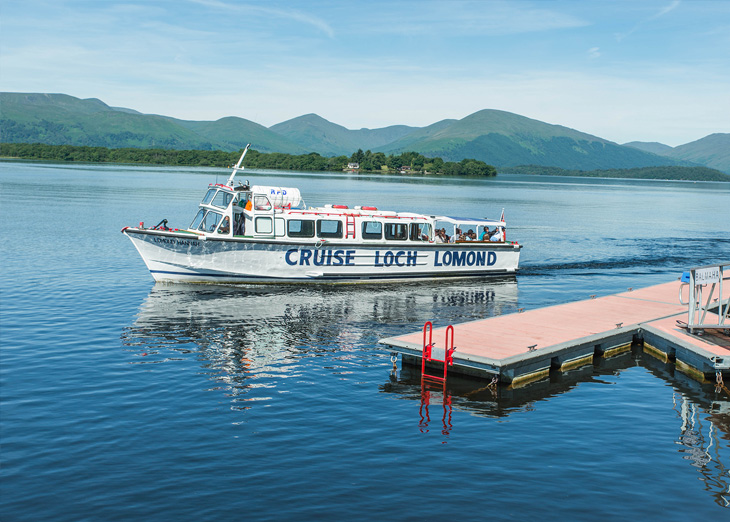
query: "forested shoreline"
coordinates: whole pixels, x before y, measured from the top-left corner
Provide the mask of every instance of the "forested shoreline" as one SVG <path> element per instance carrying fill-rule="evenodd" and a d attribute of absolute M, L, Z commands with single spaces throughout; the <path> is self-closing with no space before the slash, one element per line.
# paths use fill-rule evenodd
<path fill-rule="evenodd" d="M 385 155 L 384 153 L 358 150 L 350 156 L 325 157 L 317 153 L 298 155 L 279 153 L 263 153 L 249 149 L 244 163 L 247 168 L 310 171 L 339 171 L 348 170 L 348 165 L 357 163 L 356 172 L 398 173 L 488 177 L 497 176 L 497 168 L 480 161 L 467 158 L 459 162 L 446 162 L 439 158 L 429 158 L 415 152 L 406 152 L 399 155 Z M 48 161 L 103 163 L 140 164 L 176 166 L 230 167 L 238 161 L 241 151 L 232 152 L 203 150 L 183 150 L 91 147 L 87 146 L 0 143 L 0 158 Z M 705 167 L 664 166 L 621 169 L 606 169 L 586 171 L 534 165 L 499 168 L 501 173 L 516 174 L 619 178 L 699 181 L 717 181 L 730 182 L 730 175 Z"/>
<path fill-rule="evenodd" d="M 349 157 L 345 156 L 326 157 L 316 153 L 297 155 L 278 153 L 261 153 L 252 149 L 246 155 L 244 165 L 249 168 L 312 171 L 347 171 L 349 164 L 358 163 L 357 169 L 351 169 L 361 172 L 399 172 L 465 176 L 497 176 L 496 168 L 481 161 L 466 158 L 459 162 L 446 162 L 439 158 L 428 158 L 416 152 L 408 152 L 398 155 L 385 155 L 384 153 L 358 150 Z M 0 143 L 0 157 L 34 160 L 103 163 L 123 163 L 182 166 L 230 167 L 238 161 L 241 151 L 229 152 L 219 151 L 122 148 L 117 149 L 101 147 L 59 145 Z"/>
<path fill-rule="evenodd" d="M 699 166 L 695 167 L 674 166 L 641 167 L 625 169 L 603 169 L 587 171 L 532 165 L 525 165 L 500 169 L 501 173 L 534 175 L 539 176 L 562 176 L 649 179 L 687 181 L 717 181 L 730 182 L 730 176 L 720 171 L 706 167 Z"/>

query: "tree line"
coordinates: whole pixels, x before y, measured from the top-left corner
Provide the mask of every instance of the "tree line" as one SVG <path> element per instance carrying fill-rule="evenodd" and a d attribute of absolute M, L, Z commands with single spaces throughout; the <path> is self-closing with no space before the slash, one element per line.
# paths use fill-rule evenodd
<path fill-rule="evenodd" d="M 536 175 L 594 177 L 643 179 L 692 181 L 730 181 L 730 176 L 720 171 L 706 167 L 668 166 L 641 167 L 621 169 L 603 169 L 586 171 L 580 170 L 563 169 L 558 167 L 553 167 L 534 165 L 524 165 L 500 169 L 502 173 Z"/>
<path fill-rule="evenodd" d="M 428 158 L 416 152 L 405 152 L 399 155 L 359 150 L 348 156 L 325 157 L 317 153 L 298 155 L 279 153 L 264 153 L 250 149 L 243 164 L 249 168 L 309 171 L 338 171 L 347 170 L 349 164 L 356 163 L 360 172 L 403 172 L 463 176 L 497 176 L 496 168 L 482 161 L 467 159 L 456 162 L 447 162 L 439 158 Z M 238 162 L 242 150 L 230 152 L 211 150 L 182 150 L 96 147 L 84 146 L 8 143 L 0 143 L 0 157 L 36 160 L 105 163 L 132 163 L 158 165 L 228 167 Z"/>

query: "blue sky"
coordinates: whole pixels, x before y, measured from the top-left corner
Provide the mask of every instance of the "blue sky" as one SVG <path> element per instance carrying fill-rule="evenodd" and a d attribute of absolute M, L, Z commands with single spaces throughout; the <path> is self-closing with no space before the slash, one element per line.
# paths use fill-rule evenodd
<path fill-rule="evenodd" d="M 500 1 L 324 1 L 150 0 L 3 0 L 0 6 L 0 90 L 14 92 L 51 92 L 100 99 L 108 104 L 185 119 L 211 120 L 234 115 L 268 126 L 311 112 L 351 129 L 383 127 L 396 124 L 424 126 L 446 118 L 459 119 L 484 108 L 499 109 L 575 129 L 617 142 L 657 141 L 674 146 L 717 132 L 730 132 L 730 0 Z"/>

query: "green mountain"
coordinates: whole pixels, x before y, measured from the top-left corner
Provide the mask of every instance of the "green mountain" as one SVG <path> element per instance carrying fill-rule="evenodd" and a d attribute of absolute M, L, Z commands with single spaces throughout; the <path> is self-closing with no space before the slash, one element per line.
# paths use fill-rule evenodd
<path fill-rule="evenodd" d="M 129 109 L 112 108 L 98 99 L 80 99 L 62 94 L 0 93 L 0 141 L 11 143 L 35 143 L 98 146 L 113 148 L 133 147 L 140 148 L 219 150 L 231 151 L 240 149 L 253 140 L 260 152 L 284 152 L 297 154 L 306 152 L 302 147 L 256 123 L 240 118 L 225 118 L 212 122 L 185 121 L 163 116 L 142 114 Z"/>
<path fill-rule="evenodd" d="M 98 146 L 113 148 L 134 147 L 138 148 L 189 149 L 234 151 L 251 142 L 257 151 L 302 154 L 316 152 L 325 156 L 350 155 L 358 149 L 395 154 L 412 151 L 450 161 L 472 158 L 500 167 L 523 165 L 547 166 L 579 170 L 609 169 L 680 165 L 689 166 L 703 165 L 730 173 L 730 134 L 714 134 L 692 143 L 673 148 L 661 144 L 635 142 L 625 146 L 562 126 L 549 124 L 508 112 L 484 109 L 459 120 L 447 119 L 422 128 L 399 125 L 376 129 L 351 130 L 313 114 L 304 115 L 275 125 L 269 128 L 239 117 L 228 117 L 213 121 L 187 121 L 159 115 L 143 114 L 131 109 L 112 107 L 97 99 L 81 99 L 62 94 L 0 93 L 0 141 L 10 143 L 32 143 Z"/>
<path fill-rule="evenodd" d="M 391 126 L 387 128 L 351 130 L 331 122 L 315 114 L 307 114 L 272 126 L 269 129 L 306 148 L 310 151 L 314 151 L 326 156 L 349 155 L 359 149 L 367 150 L 381 147 L 415 130 L 415 128 L 402 125 Z"/>
<path fill-rule="evenodd" d="M 632 142 L 625 145 L 671 158 L 680 161 L 690 162 L 719 170 L 730 174 L 730 133 L 715 133 L 690 143 L 674 147 L 659 143 L 643 142 Z"/>
<path fill-rule="evenodd" d="M 730 133 L 715 133 L 690 143 L 675 147 L 666 155 L 676 160 L 682 160 L 704 165 L 730 174 Z"/>
<path fill-rule="evenodd" d="M 677 161 L 627 147 L 559 125 L 552 125 L 511 113 L 497 110 L 481 110 L 460 120 L 447 120 L 413 133 L 381 149 L 386 152 L 401 152 L 409 149 L 430 156 L 438 156 L 449 161 L 457 161 L 466 157 L 480 160 L 502 167 L 521 165 L 559 166 L 563 168 L 588 170 L 610 168 L 627 168 L 648 166 L 677 165 Z"/>

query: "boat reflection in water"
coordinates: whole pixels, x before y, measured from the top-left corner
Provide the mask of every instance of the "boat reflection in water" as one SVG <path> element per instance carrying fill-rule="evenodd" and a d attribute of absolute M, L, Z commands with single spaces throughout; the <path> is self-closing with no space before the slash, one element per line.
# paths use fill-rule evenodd
<path fill-rule="evenodd" d="M 700 383 L 676 370 L 673 364 L 659 361 L 644 352 L 641 345 L 632 345 L 630 350 L 611 358 L 596 358 L 593 363 L 567 372 L 557 371 L 545 379 L 520 388 L 500 386 L 487 381 L 460 375 L 449 375 L 446 385 L 422 378 L 420 365 L 404 364 L 399 373 L 394 365 L 388 382 L 380 386 L 382 392 L 419 402 L 418 415 L 413 417 L 422 433 L 439 432 L 445 444 L 453 428 L 454 410 L 464 411 L 476 416 L 504 418 L 518 412 L 533 411 L 537 402 L 553 399 L 574 389 L 581 383 L 593 382 L 602 383 L 606 377 L 615 376 L 632 367 L 641 366 L 673 387 L 672 400 L 667 406 L 676 412 L 677 431 L 667 437 L 673 436 L 680 455 L 697 469 L 715 502 L 722 507 L 730 507 L 730 463 L 722 462 L 719 450 L 723 441 L 730 441 L 730 389 L 724 384 Z"/>
<path fill-rule="evenodd" d="M 422 283 L 357 286 L 293 286 L 155 285 L 141 307 L 136 321 L 122 333 L 122 343 L 142 357 L 134 360 L 142 364 L 169 362 L 196 356 L 209 376 L 233 396 L 233 408 L 249 407 L 251 398 L 245 395 L 256 387 L 276 388 L 282 384 L 280 379 L 297 376 L 330 367 L 336 371 L 361 373 L 363 367 L 380 368 L 388 356 L 377 347 L 379 337 L 401 333 L 407 327 L 424 322 L 438 316 L 454 322 L 476 319 L 513 312 L 517 309 L 517 284 L 514 277 L 439 283 Z M 314 357 L 328 357 L 315 363 L 308 362 Z"/>

